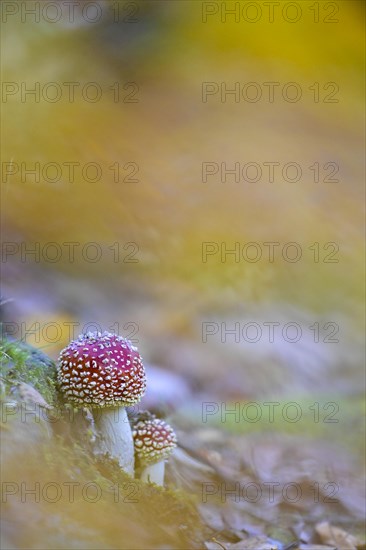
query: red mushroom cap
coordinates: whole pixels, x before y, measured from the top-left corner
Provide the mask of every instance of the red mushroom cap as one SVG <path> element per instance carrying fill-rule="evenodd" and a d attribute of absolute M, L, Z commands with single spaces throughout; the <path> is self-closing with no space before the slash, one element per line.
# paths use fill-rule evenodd
<path fill-rule="evenodd" d="M 132 432 L 134 440 L 135 452 L 141 463 L 149 464 L 159 462 L 169 457 L 172 452 L 177 445 L 177 439 L 174 430 L 164 420 L 154 418 L 150 419 L 141 420 L 134 424 Z"/>
<path fill-rule="evenodd" d="M 108 406 L 128 406 L 138 402 L 145 393 L 146 385 L 146 379 L 145 370 L 140 356 L 137 349 L 127 340 L 117 335 L 106 332 L 101 332 L 81 334 L 78 339 L 73 341 L 60 353 L 58 371 L 58 381 L 63 392 L 69 401 L 79 406 L 103 407 Z"/>

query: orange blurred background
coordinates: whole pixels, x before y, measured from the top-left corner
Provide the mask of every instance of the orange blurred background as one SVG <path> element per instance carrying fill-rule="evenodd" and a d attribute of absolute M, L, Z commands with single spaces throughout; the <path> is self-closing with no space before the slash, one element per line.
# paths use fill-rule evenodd
<path fill-rule="evenodd" d="M 71 335 L 67 323 L 98 323 L 105 328 L 135 323 L 142 352 L 165 367 L 198 372 L 205 356 L 213 373 L 219 373 L 228 351 L 221 346 L 202 346 L 201 322 L 211 319 L 280 319 L 333 320 L 342 324 L 340 345 L 352 365 L 358 364 L 358 351 L 363 332 L 363 171 L 360 160 L 363 153 L 363 2 L 336 2 L 337 11 L 324 2 L 317 3 L 318 14 L 310 1 L 300 2 L 301 17 L 283 1 L 275 10 L 273 23 L 264 2 L 257 11 L 242 2 L 236 15 L 225 15 L 223 10 L 235 9 L 235 2 L 100 2 L 102 16 L 95 23 L 84 20 L 81 1 L 72 24 L 65 15 L 54 24 L 41 15 L 39 24 L 30 16 L 8 15 L 3 34 L 3 100 L 2 197 L 4 297 L 13 300 L 5 306 L 4 321 L 27 326 L 57 322 L 61 331 L 26 338 L 55 357 Z M 205 162 L 219 169 L 223 161 L 228 169 L 254 162 L 263 170 L 259 181 L 235 181 L 233 174 L 221 183 L 220 172 L 201 180 Z M 255 263 L 219 252 L 258 242 L 264 256 Z M 282 258 L 283 245 L 295 241 L 302 249 L 302 260 L 292 263 Z M 286 181 L 281 168 L 288 163 L 298 163 L 302 172 L 300 181 Z M 183 360 L 172 364 L 172 357 L 182 346 L 196 356 L 191 367 Z M 280 242 L 273 262 L 268 261 L 266 242 Z M 206 242 L 216 243 L 219 251 L 201 260 Z M 283 98 L 284 87 L 290 96 L 300 88 L 302 97 L 296 103 Z M 271 184 L 265 163 L 280 163 Z M 240 96 L 220 94 L 221 85 L 232 90 L 239 82 Z M 39 102 L 31 94 L 22 96 L 21 88 L 34 89 L 39 82 Z M 269 101 L 267 82 L 276 82 L 273 102 Z M 202 99 L 207 82 L 214 83 L 215 92 Z M 75 82 L 75 101 L 68 100 L 69 82 Z M 34 168 L 39 163 L 40 182 L 25 170 Z M 263 95 L 256 103 L 249 100 L 258 88 Z M 70 242 L 76 243 L 74 262 L 69 258 Z M 51 102 L 55 89 L 63 91 L 60 100 Z M 315 262 L 314 243 L 319 243 L 319 261 Z M 82 172 L 87 163 L 97 163 L 97 168 Z M 315 180 L 314 163 L 319 163 L 319 183 Z M 336 182 L 326 180 L 337 166 Z M 76 162 L 74 179 L 70 177 L 69 165 Z M 324 261 L 335 250 L 336 263 Z M 93 101 L 94 90 L 101 90 L 100 100 Z M 24 251 L 39 246 L 36 256 Z M 296 89 L 285 86 L 295 81 Z M 116 4 L 120 11 L 116 23 Z"/>

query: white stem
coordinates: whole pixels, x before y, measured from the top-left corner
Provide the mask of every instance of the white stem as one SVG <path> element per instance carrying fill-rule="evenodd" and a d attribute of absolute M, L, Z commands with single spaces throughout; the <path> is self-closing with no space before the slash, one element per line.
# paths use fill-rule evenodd
<path fill-rule="evenodd" d="M 149 465 L 145 466 L 141 474 L 141 480 L 148 483 L 154 483 L 161 486 L 164 486 L 164 478 L 165 462 L 163 459 L 162 461 Z"/>
<path fill-rule="evenodd" d="M 94 414 L 95 424 L 100 436 L 99 446 L 98 450 L 103 453 L 107 453 L 113 458 L 117 459 L 122 469 L 129 475 L 134 476 L 134 447 L 133 438 L 130 425 L 125 408 L 121 407 L 116 408 L 110 407 L 94 410 Z"/>

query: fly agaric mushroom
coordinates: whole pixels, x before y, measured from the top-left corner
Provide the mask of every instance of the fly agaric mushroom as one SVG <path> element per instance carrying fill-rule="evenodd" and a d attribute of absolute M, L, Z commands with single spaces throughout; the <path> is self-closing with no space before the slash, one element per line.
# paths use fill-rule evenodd
<path fill-rule="evenodd" d="M 141 413 L 133 425 L 132 432 L 134 440 L 135 453 L 141 469 L 140 479 L 146 482 L 150 482 L 162 486 L 164 485 L 164 477 L 165 461 L 171 454 L 177 445 L 177 439 L 174 431 L 168 423 L 147 412 Z"/>
<path fill-rule="evenodd" d="M 89 407 L 97 410 L 98 414 L 94 411 L 95 424 L 101 435 L 103 449 L 119 461 L 120 467 L 130 475 L 134 475 L 134 451 L 132 434 L 125 408 L 138 402 L 145 393 L 146 385 L 145 369 L 137 349 L 127 340 L 117 335 L 110 333 L 89 333 L 80 335 L 78 339 L 73 341 L 60 353 L 58 369 L 58 381 L 66 399 L 77 407 Z"/>

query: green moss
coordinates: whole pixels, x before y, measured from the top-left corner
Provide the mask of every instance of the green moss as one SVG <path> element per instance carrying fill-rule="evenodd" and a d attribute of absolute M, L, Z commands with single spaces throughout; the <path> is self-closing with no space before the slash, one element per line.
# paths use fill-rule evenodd
<path fill-rule="evenodd" d="M 56 386 L 56 366 L 54 362 L 39 350 L 32 347 L 25 343 L 19 341 L 4 339 L 0 341 L 0 373 L 1 379 L 4 385 L 3 390 L 8 394 L 13 386 L 22 382 L 29 384 L 37 390 L 49 404 L 53 404 L 57 401 Z"/>
<path fill-rule="evenodd" d="M 88 495 L 92 500 L 99 490 L 100 497 L 90 509 L 98 511 L 98 518 L 106 517 L 118 522 L 118 528 L 123 530 L 128 525 L 140 525 L 145 534 L 156 536 L 160 543 L 164 540 L 175 548 L 200 548 L 203 541 L 211 536 L 211 530 L 204 526 L 196 510 L 193 498 L 182 490 L 161 487 L 154 484 L 147 484 L 124 473 L 115 460 L 107 458 L 94 459 L 78 442 L 67 443 L 63 437 L 57 437 L 51 444 L 47 443 L 39 450 L 43 459 L 43 477 L 48 480 L 57 480 L 60 486 L 67 487 L 70 482 L 75 484 L 75 503 L 77 500 L 80 513 L 77 517 L 80 527 L 85 523 L 85 510 L 90 506 Z M 67 509 L 73 509 L 67 501 Z M 121 544 L 121 549 L 126 547 Z"/>

